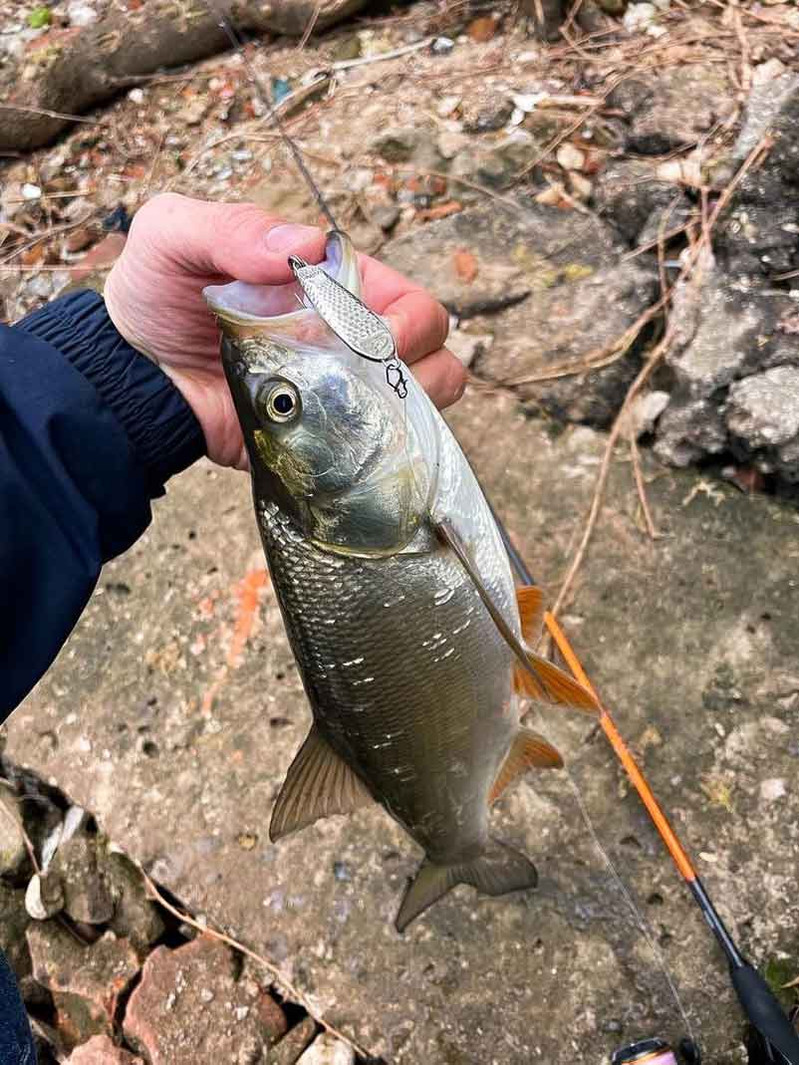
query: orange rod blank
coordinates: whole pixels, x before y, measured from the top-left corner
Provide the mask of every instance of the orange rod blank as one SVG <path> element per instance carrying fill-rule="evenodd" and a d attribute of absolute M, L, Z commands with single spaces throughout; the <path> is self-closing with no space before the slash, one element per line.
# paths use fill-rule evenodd
<path fill-rule="evenodd" d="M 607 738 L 633 784 L 682 876 L 690 883 L 696 882 L 697 874 L 691 861 L 614 722 L 609 712 L 603 704 L 556 619 L 551 613 L 546 612 L 544 619 L 547 628 L 576 679 L 596 698 L 600 708 L 599 722 Z"/>

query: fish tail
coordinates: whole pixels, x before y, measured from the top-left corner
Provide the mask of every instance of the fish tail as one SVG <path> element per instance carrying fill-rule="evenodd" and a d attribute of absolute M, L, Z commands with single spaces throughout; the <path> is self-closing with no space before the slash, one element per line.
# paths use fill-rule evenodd
<path fill-rule="evenodd" d="M 476 858 L 467 862 L 447 864 L 437 864 L 426 859 L 420 867 L 415 878 L 408 886 L 395 922 L 397 930 L 401 933 L 419 915 L 458 884 L 469 884 L 485 895 L 498 896 L 514 891 L 536 887 L 538 876 L 535 866 L 520 852 L 498 841 L 491 839 L 482 853 Z"/>

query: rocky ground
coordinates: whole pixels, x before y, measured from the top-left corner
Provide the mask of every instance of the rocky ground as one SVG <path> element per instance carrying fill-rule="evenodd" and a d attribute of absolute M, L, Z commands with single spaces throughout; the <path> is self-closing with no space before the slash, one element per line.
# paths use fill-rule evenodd
<path fill-rule="evenodd" d="M 341 220 L 359 243 L 433 289 L 453 315 L 452 346 L 470 367 L 473 383 L 451 422 L 553 596 L 579 542 L 610 428 L 619 433 L 603 512 L 567 603 L 567 621 L 739 938 L 780 989 L 799 973 L 795 871 L 799 856 L 796 728 L 799 711 L 796 492 L 799 474 L 799 22 L 791 4 L 679 5 L 640 3 L 547 47 L 533 42 L 510 10 L 416 5 L 346 26 L 301 47 L 283 40 L 249 51 Z M 399 940 L 389 926 L 401 887 L 416 863 L 399 829 L 376 811 L 321 825 L 274 849 L 264 831 L 276 788 L 307 727 L 307 711 L 262 563 L 245 483 L 201 466 L 176 481 L 144 540 L 111 568 L 56 667 L 9 723 L 0 822 L 0 944 L 12 957 L 48 1051 L 74 1062 L 327 1061 L 352 1061 L 355 1048 L 393 1062 L 586 1062 L 632 1036 L 684 1029 L 561 777 L 522 783 L 498 804 L 498 826 L 535 856 L 543 875 L 537 897 L 493 903 L 461 889 Z M 73 282 L 100 284 L 132 212 L 162 188 L 211 197 L 251 198 L 295 218 L 316 219 L 236 55 L 144 78 L 49 148 L 8 161 L 0 175 L 0 300 L 10 321 Z M 646 910 L 710 1062 L 743 1062 L 739 1018 L 713 948 L 604 746 L 581 722 L 549 717 L 545 730 L 566 751 L 598 832 Z M 21 5 L 8 5 L 0 46 L 17 63 L 39 38 Z M 262 961 L 243 954 L 153 902 L 154 883 L 177 912 L 242 940 Z M 630 387 L 646 363 L 649 382 L 617 422 Z"/>

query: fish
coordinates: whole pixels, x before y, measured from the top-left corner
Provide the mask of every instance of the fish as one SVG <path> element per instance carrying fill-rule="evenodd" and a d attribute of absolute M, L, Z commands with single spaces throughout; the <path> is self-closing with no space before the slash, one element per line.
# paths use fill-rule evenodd
<path fill-rule="evenodd" d="M 314 267 L 294 259 L 295 284 L 269 289 L 236 281 L 203 292 L 220 328 L 222 361 L 248 452 L 257 522 L 278 603 L 312 713 L 313 725 L 287 773 L 272 813 L 269 838 L 275 842 L 323 818 L 378 802 L 425 852 L 422 864 L 406 888 L 394 925 L 400 932 L 458 883 L 493 897 L 537 886 L 537 871 L 527 856 L 490 835 L 490 805 L 525 769 L 562 767 L 561 755 L 544 737 L 520 724 L 524 697 L 596 713 L 596 700 L 579 682 L 530 649 L 540 634 L 544 607 L 537 586 L 517 589 L 497 524 L 471 467 L 445 420 L 396 355 L 388 325 L 362 302 L 358 258 L 347 236 L 336 231 L 328 235 L 324 262 Z"/>

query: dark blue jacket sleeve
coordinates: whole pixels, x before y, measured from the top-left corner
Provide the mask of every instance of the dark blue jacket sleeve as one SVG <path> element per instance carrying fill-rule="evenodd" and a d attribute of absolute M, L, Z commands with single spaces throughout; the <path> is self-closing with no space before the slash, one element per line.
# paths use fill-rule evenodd
<path fill-rule="evenodd" d="M 163 494 L 165 481 L 204 453 L 203 435 L 196 418 L 166 374 L 122 340 L 110 320 L 101 297 L 93 292 L 77 292 L 55 301 L 12 327 L 0 327 L 0 722 L 18 704 L 51 663 L 78 618 L 93 589 L 103 563 L 129 548 L 150 522 L 150 500 Z"/>

